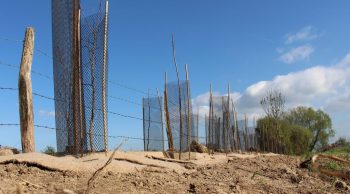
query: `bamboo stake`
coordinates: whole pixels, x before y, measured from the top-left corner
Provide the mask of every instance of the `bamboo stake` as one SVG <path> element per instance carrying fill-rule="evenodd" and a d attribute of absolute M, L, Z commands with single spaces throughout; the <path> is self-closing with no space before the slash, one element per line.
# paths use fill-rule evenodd
<path fill-rule="evenodd" d="M 81 76 L 78 76 L 79 88 L 79 105 L 80 121 L 79 125 L 80 135 L 79 139 L 80 149 L 79 148 L 81 157 L 83 157 L 83 151 L 84 153 L 83 146 L 83 118 L 82 97 L 82 78 Z M 81 63 L 82 59 L 81 50 L 82 47 L 81 42 L 81 30 L 80 32 L 81 24 L 81 10 L 79 7 L 78 16 L 78 50 L 79 62 L 78 69 L 79 75 L 81 75 Z"/>
<path fill-rule="evenodd" d="M 80 88 L 79 83 L 79 65 L 80 61 L 79 54 L 78 54 L 80 49 L 79 42 L 79 8 L 80 2 L 79 0 L 75 0 L 73 3 L 73 26 L 72 30 L 73 36 L 73 50 L 72 54 L 73 60 L 73 73 L 72 71 L 73 79 L 73 90 L 72 94 L 73 108 L 73 122 L 74 132 L 73 136 L 74 142 L 73 150 L 70 150 L 70 152 L 74 152 L 74 154 L 78 154 L 78 139 L 79 131 L 78 133 L 79 128 L 80 116 L 79 110 L 80 106 L 79 89 Z M 70 136 L 67 138 L 71 138 Z"/>
<path fill-rule="evenodd" d="M 191 158 L 191 147 L 190 149 L 191 141 L 191 109 L 190 111 L 191 103 L 190 90 L 189 81 L 188 66 L 186 63 L 185 67 L 186 71 L 186 75 L 187 91 L 187 97 L 188 103 L 187 101 L 188 109 L 187 107 L 188 112 L 187 117 L 187 141 L 189 152 L 189 161 Z"/>
<path fill-rule="evenodd" d="M 165 71 L 165 78 L 164 95 L 164 107 L 166 119 L 166 123 L 167 127 L 166 129 L 167 133 L 168 145 L 170 151 L 174 151 L 173 140 L 171 128 L 170 121 L 170 117 L 168 109 L 167 91 L 167 74 Z"/>
<path fill-rule="evenodd" d="M 150 93 L 148 89 L 148 105 L 147 103 L 148 109 L 148 123 L 147 138 L 147 151 L 149 151 L 149 146 L 150 136 L 149 138 L 150 134 L 150 127 L 151 123 L 150 112 L 151 114 L 150 109 L 150 97 L 149 93 Z"/>
<path fill-rule="evenodd" d="M 25 33 L 25 37 L 23 47 L 21 63 L 20 68 L 18 84 L 19 92 L 19 105 L 20 121 L 21 137 L 22 149 L 23 153 L 35 152 L 34 133 L 34 120 L 32 98 L 32 92 L 31 73 L 31 69 L 33 57 L 34 43 L 34 30 L 32 27 L 28 27 Z"/>
<path fill-rule="evenodd" d="M 143 119 L 143 136 L 144 146 L 144 150 L 147 151 L 146 146 L 146 136 L 145 127 L 146 129 L 145 122 L 145 100 L 143 96 L 142 98 L 142 105 Z"/>
<path fill-rule="evenodd" d="M 176 60 L 176 55 L 174 39 L 174 34 L 172 34 L 172 41 L 173 55 L 173 59 L 176 69 L 178 84 L 178 90 L 179 96 L 178 94 L 179 100 L 179 115 L 180 135 L 180 143 L 179 158 L 181 161 L 182 145 L 182 138 L 183 134 L 182 127 L 182 118 L 181 101 L 181 96 L 180 79 L 179 75 L 178 66 Z"/>
<path fill-rule="evenodd" d="M 105 3 L 105 24 L 104 33 L 104 61 L 103 66 L 102 85 L 102 98 L 103 114 L 103 118 L 104 136 L 104 140 L 105 154 L 107 157 L 108 151 L 108 137 L 107 120 L 106 101 L 106 82 L 107 58 L 107 40 L 108 22 L 108 0 L 106 0 Z"/>
<path fill-rule="evenodd" d="M 230 82 L 228 82 L 228 92 L 227 107 L 227 117 L 226 121 L 227 119 L 227 124 L 226 128 L 227 132 L 229 131 L 230 127 L 230 122 L 231 124 L 230 117 Z M 232 147 L 231 145 L 230 147 Z"/>
<path fill-rule="evenodd" d="M 208 129 L 208 137 L 209 135 L 208 142 L 208 152 L 210 156 L 211 150 L 211 135 L 212 125 L 211 127 L 212 123 L 212 84 L 210 81 L 210 90 L 209 105 L 209 114 Z"/>
<path fill-rule="evenodd" d="M 158 101 L 160 109 L 161 119 L 161 128 L 162 132 L 161 130 L 162 140 L 162 144 L 163 152 L 165 151 L 164 144 L 164 129 L 163 124 L 164 126 L 163 121 L 163 112 L 161 100 L 160 95 L 158 88 L 157 89 Z"/>

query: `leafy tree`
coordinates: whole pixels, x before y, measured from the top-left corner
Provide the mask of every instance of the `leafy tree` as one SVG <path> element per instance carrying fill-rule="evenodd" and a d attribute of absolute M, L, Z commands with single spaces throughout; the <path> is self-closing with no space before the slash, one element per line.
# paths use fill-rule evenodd
<path fill-rule="evenodd" d="M 312 139 L 309 143 L 309 151 L 313 151 L 315 148 L 319 148 L 328 145 L 330 137 L 333 137 L 335 133 L 332 127 L 332 122 L 330 116 L 326 113 L 321 110 L 315 110 L 310 107 L 306 107 L 300 106 L 290 110 L 284 115 L 284 119 L 288 121 L 289 123 L 307 128 L 312 134 Z"/>
<path fill-rule="evenodd" d="M 310 142 L 312 138 L 312 134 L 307 128 L 289 123 L 287 120 L 270 118 L 271 117 L 264 117 L 266 118 L 259 119 L 257 125 L 256 131 L 258 135 L 258 143 L 262 151 L 267 151 L 288 154 L 295 154 L 299 155 L 304 153 L 307 151 L 306 147 L 308 147 Z"/>
<path fill-rule="evenodd" d="M 261 99 L 260 104 L 261 104 L 263 109 L 268 117 L 276 119 L 280 118 L 280 117 L 283 113 L 285 105 L 285 98 L 281 91 L 275 90 L 270 90 L 272 91 L 268 91 L 265 96 Z"/>

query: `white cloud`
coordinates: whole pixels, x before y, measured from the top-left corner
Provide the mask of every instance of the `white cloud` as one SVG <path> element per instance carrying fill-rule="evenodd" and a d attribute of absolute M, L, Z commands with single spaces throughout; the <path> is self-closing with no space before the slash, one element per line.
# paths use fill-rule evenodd
<path fill-rule="evenodd" d="M 286 52 L 282 54 L 278 59 L 287 64 L 291 64 L 302 60 L 308 59 L 310 56 L 314 51 L 314 50 L 313 46 L 312 46 L 308 44 L 305 45 L 293 48 Z"/>
<path fill-rule="evenodd" d="M 285 44 L 290 44 L 299 41 L 306 41 L 315 39 L 321 36 L 319 35 L 321 34 L 316 33 L 316 31 L 314 27 L 310 26 L 307 26 L 303 28 L 296 33 L 289 33 L 285 35 L 285 40 L 286 38 Z"/>
<path fill-rule="evenodd" d="M 240 93 L 235 92 L 235 103 L 238 111 L 241 115 L 247 113 L 252 119 L 252 116 L 259 117 L 263 116 L 263 111 L 260 105 L 260 100 L 266 93 L 269 89 L 279 89 L 286 97 L 286 108 L 290 108 L 302 105 L 305 106 L 311 106 L 317 109 L 323 109 L 332 115 L 338 115 L 343 112 L 350 114 L 350 52 L 337 64 L 330 66 L 315 66 L 304 70 L 276 76 L 271 80 L 265 81 L 261 81 L 249 86 L 244 92 Z M 209 93 L 205 93 L 196 97 L 193 101 L 196 107 L 204 107 L 202 115 L 208 112 Z M 346 133 L 346 129 L 342 129 L 341 134 Z M 341 126 L 341 123 L 333 123 L 337 126 Z"/>
<path fill-rule="evenodd" d="M 43 110 L 39 110 L 39 115 L 43 117 L 54 117 L 55 115 L 55 111 L 49 111 Z"/>

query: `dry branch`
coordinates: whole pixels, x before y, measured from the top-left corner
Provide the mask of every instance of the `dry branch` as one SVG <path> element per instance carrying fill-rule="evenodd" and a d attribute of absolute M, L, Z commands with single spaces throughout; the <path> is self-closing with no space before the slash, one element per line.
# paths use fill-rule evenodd
<path fill-rule="evenodd" d="M 152 156 L 147 155 L 144 157 L 146 157 L 150 159 L 161 160 L 161 161 L 172 162 L 184 164 L 195 164 L 189 161 L 186 161 L 173 159 L 163 158 Z"/>
<path fill-rule="evenodd" d="M 326 158 L 334 160 L 345 164 L 350 165 L 350 162 L 341 158 L 335 156 L 322 154 L 317 154 L 313 156 L 311 160 L 311 168 L 314 170 L 320 170 L 318 171 L 329 176 L 334 176 L 339 178 L 343 178 L 349 180 L 350 180 L 350 171 L 348 171 L 332 170 L 323 167 L 318 163 L 316 162 L 318 158 Z"/>
<path fill-rule="evenodd" d="M 120 161 L 124 161 L 135 164 L 146 166 L 151 167 L 162 168 L 166 168 L 166 167 L 158 165 L 152 164 L 147 164 L 140 162 L 140 161 L 127 158 L 113 158 L 116 160 Z"/>
<path fill-rule="evenodd" d="M 88 180 L 87 187 L 84 193 L 88 194 L 91 188 L 92 184 L 99 174 L 111 163 L 115 154 L 117 150 L 119 150 L 126 140 L 123 141 L 116 147 L 111 155 L 105 164 L 94 172 L 90 179 Z"/>

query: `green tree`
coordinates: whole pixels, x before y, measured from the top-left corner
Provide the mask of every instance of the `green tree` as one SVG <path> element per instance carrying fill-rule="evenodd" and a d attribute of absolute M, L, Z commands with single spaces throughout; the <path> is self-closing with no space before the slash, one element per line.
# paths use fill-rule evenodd
<path fill-rule="evenodd" d="M 280 118 L 284 111 L 285 103 L 285 97 L 280 90 L 270 90 L 264 95 L 260 101 L 260 103 L 267 116 L 271 118 L 278 119 Z"/>
<path fill-rule="evenodd" d="M 335 133 L 332 127 L 332 122 L 330 116 L 326 113 L 321 110 L 315 110 L 310 107 L 306 107 L 300 106 L 290 110 L 284 115 L 284 119 L 290 123 L 294 125 L 298 125 L 307 128 L 312 134 L 312 138 L 309 144 L 309 151 L 313 151 L 315 148 L 319 148 L 328 145 L 330 137 L 333 137 Z"/>

